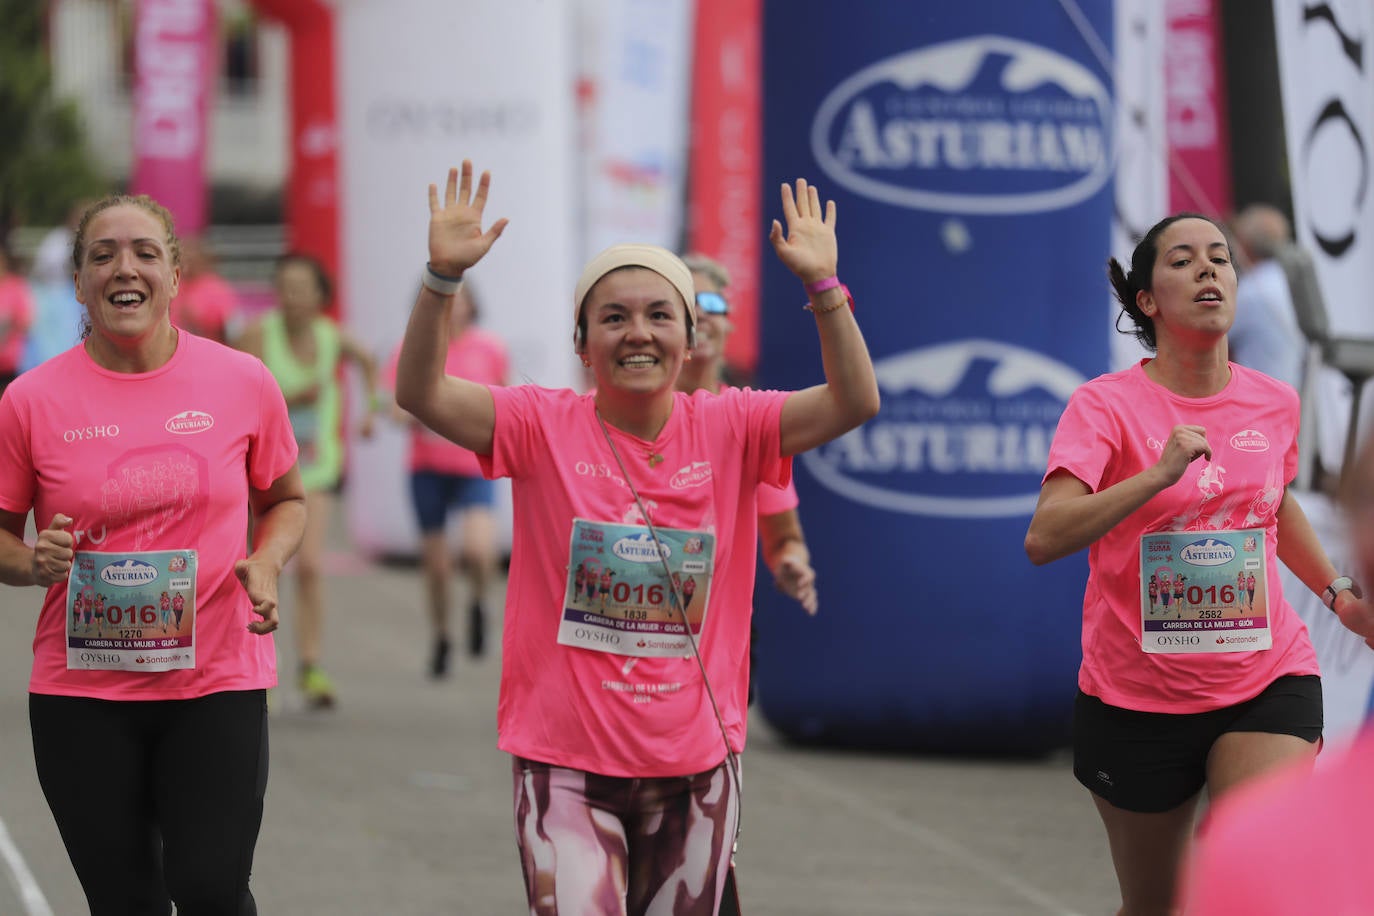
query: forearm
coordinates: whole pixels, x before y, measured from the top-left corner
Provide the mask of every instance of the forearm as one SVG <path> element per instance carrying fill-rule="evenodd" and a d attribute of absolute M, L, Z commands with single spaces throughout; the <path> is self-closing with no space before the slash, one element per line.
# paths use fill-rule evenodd
<path fill-rule="evenodd" d="M 36 584 L 34 573 L 34 549 L 9 531 L 0 530 L 0 583 L 13 586 L 31 586 Z"/>
<path fill-rule="evenodd" d="M 772 574 L 777 577 L 782 566 L 786 561 L 790 560 L 806 566 L 810 566 L 810 556 L 808 547 L 800 537 L 786 539 L 774 543 L 770 549 L 765 544 L 765 562 Z"/>
<path fill-rule="evenodd" d="M 1032 518 L 1025 540 L 1025 550 L 1033 564 L 1042 565 L 1075 553 L 1094 543 L 1164 488 L 1157 472 L 1151 468 L 1103 490 L 1046 502 L 1043 497 Z"/>
<path fill-rule="evenodd" d="M 396 401 L 404 409 L 422 421 L 429 420 L 438 389 L 443 378 L 447 344 L 447 328 L 454 298 L 450 295 L 442 295 L 422 284 L 407 324 L 397 367 L 396 384 Z"/>
<path fill-rule="evenodd" d="M 775 576 L 781 564 L 789 558 L 810 566 L 810 555 L 801 528 L 797 510 L 793 508 L 772 514 L 760 515 L 759 524 L 762 551 L 765 563 Z"/>
<path fill-rule="evenodd" d="M 279 573 L 297 550 L 303 537 L 306 521 L 305 499 L 301 497 L 280 500 L 254 517 L 252 555 L 255 560 L 268 563 Z"/>
<path fill-rule="evenodd" d="M 834 401 L 837 414 L 846 425 L 836 435 L 858 426 L 876 414 L 880 405 L 880 397 L 872 361 L 855 316 L 846 303 L 834 308 L 836 301 L 844 303 L 847 297 L 842 289 L 834 288 L 813 296 L 812 303 L 818 328 L 823 368 L 827 388 Z"/>
<path fill-rule="evenodd" d="M 1277 551 L 1279 559 L 1315 594 L 1320 596 L 1326 588 L 1339 574 L 1326 553 L 1309 521 L 1291 491 L 1286 491 L 1277 514 Z"/>

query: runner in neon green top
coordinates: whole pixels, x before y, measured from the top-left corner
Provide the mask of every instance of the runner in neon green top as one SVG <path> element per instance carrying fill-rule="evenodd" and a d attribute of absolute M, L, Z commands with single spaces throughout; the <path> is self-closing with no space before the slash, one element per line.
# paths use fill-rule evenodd
<path fill-rule="evenodd" d="M 320 581 L 321 558 L 334 491 L 340 481 L 343 463 L 342 394 L 338 369 L 341 361 L 350 361 L 362 371 L 367 401 L 358 432 L 365 437 L 371 437 L 373 408 L 378 404 L 376 363 L 371 354 L 322 311 L 332 297 L 332 283 L 318 261 L 304 254 L 287 254 L 278 261 L 274 280 L 280 307 L 263 315 L 241 338 L 239 347 L 260 357 L 283 389 L 300 452 L 300 468 L 307 495 L 308 520 L 304 539 L 295 560 L 298 586 L 297 646 L 300 662 L 300 686 L 310 706 L 325 707 L 334 705 L 334 686 L 319 666 L 323 624 L 323 599 Z"/>

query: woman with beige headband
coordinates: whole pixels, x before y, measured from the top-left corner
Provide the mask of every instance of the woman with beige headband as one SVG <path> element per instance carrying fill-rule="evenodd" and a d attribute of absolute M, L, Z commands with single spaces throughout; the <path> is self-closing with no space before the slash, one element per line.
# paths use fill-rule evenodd
<path fill-rule="evenodd" d="M 487 477 L 512 477 L 515 515 L 498 718 L 499 746 L 512 755 L 517 836 L 531 913 L 715 914 L 720 901 L 739 811 L 738 754 L 744 745 L 748 631 L 754 575 L 754 490 L 761 480 L 781 485 L 790 479 L 790 455 L 822 444 L 863 423 L 878 411 L 877 381 L 846 290 L 836 277 L 835 208 L 803 180 L 781 187 L 785 227 L 775 219 L 769 236 L 777 255 L 805 286 L 819 332 L 825 383 L 800 391 L 676 392 L 675 383 L 696 334 L 691 273 L 674 254 L 652 245 L 617 245 L 593 257 L 579 279 L 574 297 L 575 349 L 596 380 L 594 394 L 525 386 L 484 386 L 443 375 L 443 326 L 461 275 L 483 257 L 507 225 L 504 219 L 482 229 L 490 175 L 474 184 L 471 162 L 449 172 L 443 197 L 430 185 L 429 263 L 403 342 L 397 381 L 397 402 L 433 429 L 478 454 Z M 615 572 L 605 610 L 574 603 L 575 569 L 581 564 Z M 698 581 L 691 603 L 666 601 L 674 572 Z"/>

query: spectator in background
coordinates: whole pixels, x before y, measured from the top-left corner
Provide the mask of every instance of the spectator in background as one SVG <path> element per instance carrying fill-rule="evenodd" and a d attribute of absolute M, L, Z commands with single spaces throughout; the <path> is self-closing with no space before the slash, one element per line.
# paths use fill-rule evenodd
<path fill-rule="evenodd" d="M 451 638 L 449 623 L 449 580 L 453 568 L 445 527 L 450 512 L 458 513 L 459 567 L 468 580 L 469 611 L 467 633 L 467 653 L 476 658 L 484 653 L 486 625 L 484 599 L 488 585 L 495 579 L 497 562 L 496 519 L 493 512 L 495 484 L 483 476 L 476 455 L 426 427 L 396 404 L 392 414 L 410 426 L 409 465 L 410 491 L 420 533 L 423 565 L 432 634 L 430 673 L 436 679 L 448 675 Z M 498 337 L 475 327 L 480 311 L 469 280 L 456 294 L 449 322 L 444 374 L 490 385 L 507 385 L 509 360 L 505 346 Z M 387 369 L 388 383 L 394 388 L 400 353 L 399 343 Z"/>
<path fill-rule="evenodd" d="M 1241 266 L 1236 293 L 1236 318 L 1228 336 L 1231 360 L 1299 388 L 1306 344 L 1297 323 L 1287 277 L 1275 255 L 1293 241 L 1289 222 L 1281 211 L 1268 204 L 1251 204 L 1240 211 L 1230 229 L 1239 249 Z"/>
<path fill-rule="evenodd" d="M 40 242 L 31 263 L 30 280 L 35 306 L 34 318 L 26 340 L 19 371 L 25 371 L 68 349 L 80 339 L 84 311 L 75 294 L 72 267 L 73 244 L 80 221 L 91 201 L 83 200 L 73 205 L 66 222 L 49 230 Z"/>
<path fill-rule="evenodd" d="M 311 256 L 291 252 L 278 259 L 274 280 L 279 306 L 260 317 L 239 340 L 240 348 L 259 357 L 275 377 L 284 394 L 299 449 L 302 480 L 306 491 L 307 525 L 296 559 L 296 647 L 300 664 L 298 683 L 308 705 L 319 709 L 335 704 L 334 684 L 319 665 L 322 648 L 324 605 L 321 580 L 323 555 L 331 505 L 343 476 L 343 393 L 339 375 L 340 361 L 352 362 L 362 372 L 367 401 L 359 431 L 365 438 L 372 434 L 372 410 L 377 404 L 377 365 L 370 354 L 323 312 L 332 297 L 332 283 L 323 266 Z"/>
<path fill-rule="evenodd" d="M 1323 761 L 1310 775 L 1305 767 L 1292 768 L 1242 789 L 1216 805 L 1191 855 L 1179 901 L 1185 916 L 1286 916 L 1299 913 L 1364 914 L 1374 906 L 1374 870 L 1369 867 L 1369 854 L 1374 845 L 1374 723 L 1369 723 L 1350 748 L 1331 752 L 1336 759 Z M 1357 563 L 1367 583 L 1374 578 L 1374 440 L 1369 438 L 1352 473 L 1346 476 L 1342 495 Z"/>
<path fill-rule="evenodd" d="M 797 511 L 799 500 L 795 487 L 790 480 L 784 488 L 761 483 L 756 490 L 759 536 L 764 560 L 779 590 L 799 602 L 806 612 L 814 615 L 818 609 L 815 575 Z M 697 337 L 691 360 L 684 363 L 676 388 L 688 394 L 701 388 L 717 395 L 725 384 L 725 345 L 733 326 L 729 316 L 731 307 L 723 292 L 729 284 L 729 273 L 723 265 L 704 255 L 691 253 L 682 258 L 691 272 L 696 295 Z M 756 630 L 751 621 L 749 698 L 753 699 Z"/>
<path fill-rule="evenodd" d="M 10 256 L 4 247 L 0 245 L 0 393 L 18 374 L 28 330 L 33 321 L 35 309 L 32 293 L 24 277 L 12 270 Z"/>
<path fill-rule="evenodd" d="M 216 272 L 217 261 L 203 238 L 191 237 L 182 242 L 182 275 L 179 292 L 172 304 L 171 319 L 173 324 L 199 336 L 223 343 L 229 339 L 230 325 L 239 312 L 239 299 L 232 286 Z"/>

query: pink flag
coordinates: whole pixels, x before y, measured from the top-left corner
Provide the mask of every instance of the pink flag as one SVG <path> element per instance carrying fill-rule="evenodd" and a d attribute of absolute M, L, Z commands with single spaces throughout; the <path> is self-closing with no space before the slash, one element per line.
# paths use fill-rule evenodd
<path fill-rule="evenodd" d="M 217 58 L 214 0 L 138 0 L 135 7 L 135 70 L 132 192 L 150 195 L 172 211 L 180 235 L 192 235 L 205 228 L 207 201 L 205 168 L 209 105 Z"/>

